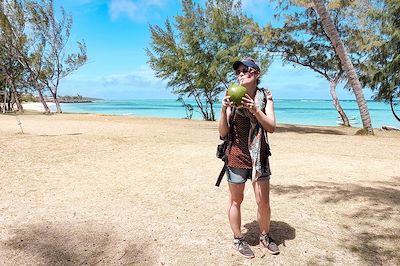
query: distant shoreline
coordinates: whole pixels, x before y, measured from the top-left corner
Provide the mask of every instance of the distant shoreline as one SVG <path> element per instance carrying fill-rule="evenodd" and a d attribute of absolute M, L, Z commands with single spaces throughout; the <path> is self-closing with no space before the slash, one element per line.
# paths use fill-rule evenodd
<path fill-rule="evenodd" d="M 91 103 L 95 101 L 101 100 L 103 99 L 98 98 L 86 97 L 78 95 L 79 96 L 62 96 L 58 97 L 59 102 L 62 103 Z M 44 98 L 46 102 L 54 102 L 53 98 L 49 97 L 46 97 Z"/>
<path fill-rule="evenodd" d="M 76 96 L 58 96 L 57 98 L 60 104 L 61 103 L 92 103 L 96 101 L 102 100 L 104 99 L 98 98 L 89 97 L 78 95 Z M 41 101 L 39 97 L 38 96 L 28 95 L 23 95 L 22 100 L 22 102 L 31 103 L 40 103 Z M 43 98 L 45 102 L 54 102 L 54 98 L 47 96 Z"/>

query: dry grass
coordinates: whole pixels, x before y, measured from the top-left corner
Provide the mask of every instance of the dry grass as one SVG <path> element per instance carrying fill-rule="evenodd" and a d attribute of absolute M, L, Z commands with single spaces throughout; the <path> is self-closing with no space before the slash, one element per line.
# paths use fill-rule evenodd
<path fill-rule="evenodd" d="M 246 189 L 242 212 L 243 232 L 256 253 L 256 259 L 246 260 L 234 254 L 231 248 L 231 234 L 226 215 L 227 193 L 225 180 L 219 189 L 213 186 L 222 164 L 215 156 L 215 149 L 219 142 L 216 122 L 68 114 L 47 116 L 30 114 L 20 117 L 25 134 L 21 134 L 14 116 L 0 116 L 0 149 L 2 153 L 0 179 L 0 260 L 2 265 L 127 265 L 131 264 L 152 265 L 305 265 L 355 265 L 400 265 L 400 132 L 376 131 L 376 136 L 355 136 L 356 129 L 281 125 L 276 133 L 270 136 L 273 154 L 271 161 L 273 175 L 271 180 L 272 234 L 280 244 L 281 254 L 273 257 L 257 247 L 258 226 L 255 221 L 256 207 L 250 185 Z"/>

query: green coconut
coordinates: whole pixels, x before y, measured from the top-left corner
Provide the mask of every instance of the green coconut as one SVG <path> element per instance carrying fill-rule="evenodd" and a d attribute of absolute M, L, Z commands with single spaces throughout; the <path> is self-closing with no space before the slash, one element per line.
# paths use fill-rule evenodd
<path fill-rule="evenodd" d="M 242 104 L 241 102 L 246 93 L 246 88 L 238 84 L 231 84 L 228 89 L 228 94 L 230 97 L 230 101 L 231 101 L 237 106 L 242 106 Z"/>

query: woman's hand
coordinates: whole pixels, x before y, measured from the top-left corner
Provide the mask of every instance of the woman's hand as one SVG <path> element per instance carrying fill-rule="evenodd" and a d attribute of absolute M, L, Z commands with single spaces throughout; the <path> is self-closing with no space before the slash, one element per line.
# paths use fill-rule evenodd
<path fill-rule="evenodd" d="M 230 101 L 230 97 L 232 96 L 225 95 L 225 96 L 222 101 L 222 111 L 226 111 L 227 107 L 231 107 L 233 103 Z"/>
<path fill-rule="evenodd" d="M 272 93 L 270 90 L 266 90 L 266 96 L 267 100 L 268 100 L 272 101 L 273 100 Z"/>
<path fill-rule="evenodd" d="M 248 109 L 250 113 L 254 114 L 253 115 L 258 112 L 258 109 L 254 100 L 247 94 L 245 94 L 245 95 L 242 99 L 241 103 L 242 103 L 244 108 Z"/>

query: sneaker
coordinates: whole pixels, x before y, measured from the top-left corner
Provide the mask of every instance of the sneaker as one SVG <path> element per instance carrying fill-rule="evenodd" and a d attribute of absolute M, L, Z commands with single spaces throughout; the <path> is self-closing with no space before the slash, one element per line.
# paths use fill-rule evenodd
<path fill-rule="evenodd" d="M 253 252 L 250 248 L 248 244 L 244 239 L 243 237 L 239 238 L 234 238 L 233 243 L 233 247 L 237 252 L 238 250 L 239 254 L 246 258 L 250 259 L 255 257 L 254 253 Z"/>
<path fill-rule="evenodd" d="M 260 245 L 267 249 L 267 251 L 271 254 L 275 255 L 280 253 L 279 249 L 274 240 L 267 234 L 263 235 L 262 233 L 260 236 Z"/>

